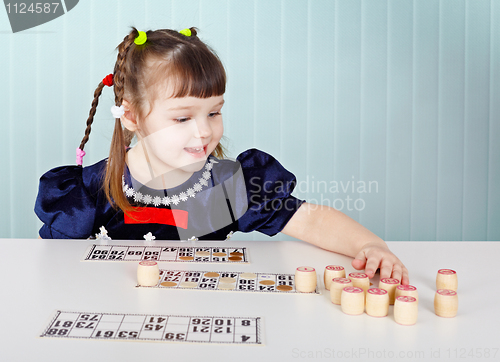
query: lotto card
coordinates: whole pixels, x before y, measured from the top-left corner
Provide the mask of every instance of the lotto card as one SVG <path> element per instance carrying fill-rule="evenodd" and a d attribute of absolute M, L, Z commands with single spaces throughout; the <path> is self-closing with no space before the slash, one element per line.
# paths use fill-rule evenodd
<path fill-rule="evenodd" d="M 85 261 L 135 261 L 152 260 L 162 262 L 184 262 L 207 263 L 249 263 L 248 256 L 246 247 L 237 248 L 233 247 L 168 246 L 144 246 L 130 245 L 126 246 L 112 245 L 103 245 L 93 244 L 87 250 L 83 259 Z"/>
<path fill-rule="evenodd" d="M 176 270 L 160 270 L 160 277 L 157 285 L 151 288 L 182 289 L 213 290 L 240 291 L 253 292 L 288 293 L 298 293 L 295 288 L 294 278 L 294 274 L 261 273 L 245 272 L 196 271 Z M 313 294 L 321 294 L 317 288 Z"/>
<path fill-rule="evenodd" d="M 170 342 L 195 343 L 216 343 L 262 345 L 261 330 L 261 317 L 237 317 L 169 315 L 145 314 L 101 313 L 78 312 L 58 311 L 39 337 L 47 338 L 68 338 L 102 340 Z"/>

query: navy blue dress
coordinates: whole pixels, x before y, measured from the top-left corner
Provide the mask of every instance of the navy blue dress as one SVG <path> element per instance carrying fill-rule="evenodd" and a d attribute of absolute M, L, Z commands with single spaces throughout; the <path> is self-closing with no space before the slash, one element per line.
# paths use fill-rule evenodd
<path fill-rule="evenodd" d="M 107 159 L 87 167 L 67 166 L 55 168 L 41 177 L 34 211 L 44 224 L 40 230 L 41 238 L 60 238 L 83 239 L 95 237 L 103 225 L 111 239 L 143 239 L 149 232 L 158 240 L 186 240 L 193 237 L 203 240 L 224 240 L 230 232 L 250 232 L 256 230 L 271 236 L 280 232 L 303 202 L 291 195 L 296 183 L 295 176 L 287 170 L 271 155 L 255 149 L 250 149 L 240 154 L 236 161 L 209 157 L 204 167 L 183 184 L 167 190 L 150 189 L 134 180 L 126 168 L 123 180 L 123 190 L 129 201 L 135 208 L 133 212 L 124 213 L 119 209 L 114 209 L 107 201 L 102 186 Z"/>

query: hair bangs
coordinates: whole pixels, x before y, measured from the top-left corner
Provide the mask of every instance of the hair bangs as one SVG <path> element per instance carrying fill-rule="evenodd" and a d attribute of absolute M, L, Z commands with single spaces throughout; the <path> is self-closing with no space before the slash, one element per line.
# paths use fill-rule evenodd
<path fill-rule="evenodd" d="M 172 91 L 172 97 L 176 98 L 187 97 L 208 98 L 214 96 L 219 96 L 225 94 L 226 80 L 226 76 L 224 68 L 219 58 L 207 48 L 198 48 L 185 47 L 179 51 L 174 51 L 170 58 L 169 80 L 173 83 L 168 85 Z"/>

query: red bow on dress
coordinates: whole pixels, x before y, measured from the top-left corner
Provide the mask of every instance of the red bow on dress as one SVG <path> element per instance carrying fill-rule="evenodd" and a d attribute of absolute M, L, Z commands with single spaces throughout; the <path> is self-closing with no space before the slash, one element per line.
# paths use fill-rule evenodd
<path fill-rule="evenodd" d="M 165 209 L 150 207 L 143 207 L 141 208 L 136 208 L 132 211 L 128 212 L 124 214 L 124 220 L 125 224 L 146 224 L 151 223 L 176 226 L 187 230 L 188 220 L 188 212 L 184 210 L 173 209 Z"/>

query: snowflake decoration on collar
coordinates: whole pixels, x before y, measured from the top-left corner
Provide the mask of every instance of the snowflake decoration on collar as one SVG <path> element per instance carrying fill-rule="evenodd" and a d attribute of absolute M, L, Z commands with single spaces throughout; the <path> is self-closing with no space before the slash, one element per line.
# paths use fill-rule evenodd
<path fill-rule="evenodd" d="M 188 198 L 188 196 L 185 192 L 181 192 L 179 195 L 179 199 L 183 201 L 186 201 Z"/>
<path fill-rule="evenodd" d="M 152 241 L 156 239 L 157 238 L 153 235 L 152 234 L 150 231 L 148 234 L 147 232 L 147 234 L 143 236 L 146 241 Z"/>
<path fill-rule="evenodd" d="M 132 186 L 127 185 L 125 182 L 125 178 L 123 175 L 122 180 L 123 191 L 127 198 L 133 199 L 137 203 L 142 203 L 146 205 L 153 205 L 157 207 L 161 204 L 167 206 L 171 204 L 177 205 L 181 202 L 185 202 L 191 197 L 195 197 L 197 193 L 201 191 L 203 187 L 207 187 L 212 176 L 211 172 L 215 164 L 219 163 L 213 159 L 209 159 L 205 166 L 205 169 L 202 174 L 202 177 L 191 187 L 177 195 L 167 196 L 163 197 L 148 195 L 135 190 Z"/>
<path fill-rule="evenodd" d="M 141 192 L 135 192 L 134 196 L 134 200 L 135 202 L 139 202 L 143 200 L 143 196 Z"/>
<path fill-rule="evenodd" d="M 144 203 L 147 204 L 152 203 L 153 199 L 151 195 L 144 195 L 143 200 Z"/>
<path fill-rule="evenodd" d="M 174 205 L 178 205 L 180 201 L 180 200 L 179 196 L 175 195 L 173 195 L 171 199 L 171 201 Z"/>

